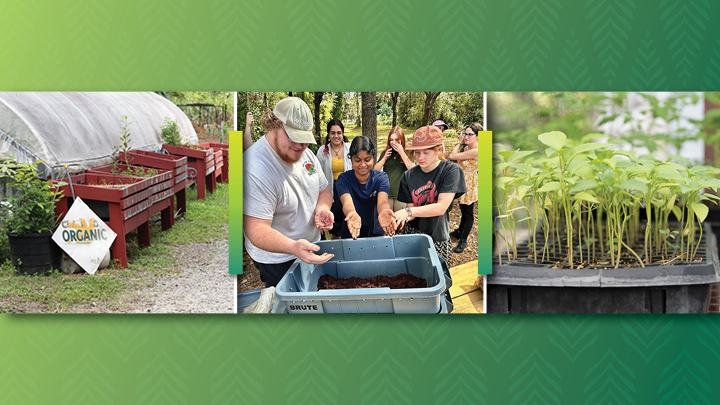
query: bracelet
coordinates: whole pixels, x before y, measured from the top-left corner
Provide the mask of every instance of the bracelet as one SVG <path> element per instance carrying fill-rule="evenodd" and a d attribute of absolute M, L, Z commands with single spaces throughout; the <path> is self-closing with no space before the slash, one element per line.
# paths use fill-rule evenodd
<path fill-rule="evenodd" d="M 406 211 L 408 216 L 408 221 L 412 216 L 412 211 L 410 207 L 406 207 Z"/>

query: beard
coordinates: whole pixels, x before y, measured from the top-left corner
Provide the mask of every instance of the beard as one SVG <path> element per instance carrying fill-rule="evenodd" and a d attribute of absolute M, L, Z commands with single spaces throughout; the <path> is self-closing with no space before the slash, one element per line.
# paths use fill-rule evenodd
<path fill-rule="evenodd" d="M 293 144 L 291 143 L 289 147 L 282 145 L 279 139 L 278 140 L 279 136 L 274 136 L 272 139 L 271 145 L 280 158 L 285 162 L 290 164 L 297 163 L 301 158 L 306 147 L 305 147 L 298 151 L 292 149 L 298 147 L 298 144 Z"/>

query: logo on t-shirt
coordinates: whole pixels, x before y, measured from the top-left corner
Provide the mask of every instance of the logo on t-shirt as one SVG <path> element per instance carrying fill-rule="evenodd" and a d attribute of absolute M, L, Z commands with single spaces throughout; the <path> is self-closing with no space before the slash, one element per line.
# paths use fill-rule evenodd
<path fill-rule="evenodd" d="M 420 206 L 428 204 L 436 203 L 438 194 L 436 186 L 433 182 L 429 180 L 427 184 L 411 192 L 413 203 L 416 206 Z"/>
<path fill-rule="evenodd" d="M 317 171 L 313 162 L 309 161 L 305 161 L 304 163 L 303 161 L 303 166 L 310 176 L 318 172 Z"/>

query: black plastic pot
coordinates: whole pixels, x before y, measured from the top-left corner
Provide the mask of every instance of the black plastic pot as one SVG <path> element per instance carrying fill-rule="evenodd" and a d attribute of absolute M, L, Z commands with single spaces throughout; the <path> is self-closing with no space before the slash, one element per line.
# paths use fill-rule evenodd
<path fill-rule="evenodd" d="M 707 312 L 709 288 L 712 284 L 720 282 L 717 240 L 706 223 L 703 236 L 704 241 L 697 253 L 704 257 L 701 263 L 681 263 L 663 266 L 654 263 L 643 268 L 631 267 L 607 268 L 598 266 L 582 269 L 555 269 L 549 264 L 533 264 L 513 262 L 493 265 L 493 274 L 487 277 L 487 313 L 703 313 Z"/>
<path fill-rule="evenodd" d="M 19 273 L 31 275 L 36 274 L 42 274 L 46 273 L 53 268 L 60 268 L 61 251 L 57 244 L 52 239 L 52 233 L 48 232 L 39 234 L 8 234 L 9 244 L 12 263 Z"/>

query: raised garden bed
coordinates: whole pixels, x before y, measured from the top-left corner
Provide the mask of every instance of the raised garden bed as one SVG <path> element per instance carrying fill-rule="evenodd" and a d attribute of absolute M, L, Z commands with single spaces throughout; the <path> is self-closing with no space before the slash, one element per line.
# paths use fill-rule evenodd
<path fill-rule="evenodd" d="M 188 172 L 187 157 L 178 156 L 154 152 L 138 150 L 132 150 L 128 152 L 127 160 L 132 164 L 143 166 L 161 170 L 170 170 L 173 175 L 173 193 L 176 197 L 178 213 L 182 214 L 186 212 L 187 205 L 186 200 L 186 188 L 192 185 L 193 181 L 188 180 Z M 125 152 L 120 152 L 119 157 L 121 161 L 126 161 Z"/>
<path fill-rule="evenodd" d="M 97 167 L 89 170 L 88 173 L 111 173 L 116 170 L 121 172 L 133 172 L 144 171 L 150 181 L 150 187 L 151 193 L 149 200 L 152 205 L 149 208 L 151 216 L 159 212 L 161 216 L 162 230 L 170 229 L 174 223 L 174 191 L 175 179 L 173 176 L 173 170 L 154 169 L 141 166 L 129 166 L 121 164 Z"/>
<path fill-rule="evenodd" d="M 57 184 L 61 181 L 73 183 L 58 187 L 63 191 L 63 197 L 56 204 L 55 212 L 58 220 L 63 219 L 73 202 L 73 192 L 75 197 L 80 197 L 100 218 L 104 220 L 117 235 L 112 247 L 113 258 L 120 260 L 123 267 L 127 267 L 127 255 L 125 237 L 131 231 L 138 229 L 139 243 L 143 246 L 150 246 L 149 209 L 153 204 L 150 199 L 153 194 L 152 185 L 152 179 L 132 177 L 102 173 L 86 173 L 58 181 L 53 181 Z"/>
<path fill-rule="evenodd" d="M 225 183 L 229 183 L 229 144 L 215 143 L 201 143 L 196 146 L 203 147 L 210 147 L 222 150 L 223 163 L 222 168 L 222 178 Z"/>
<path fill-rule="evenodd" d="M 194 178 L 192 173 L 190 173 L 190 179 L 194 179 L 197 184 L 197 198 L 201 200 L 205 200 L 205 191 L 214 192 L 216 183 L 214 174 L 215 168 L 215 156 L 212 148 L 199 150 L 191 147 L 182 147 L 164 144 L 162 148 L 170 154 L 178 156 L 186 157 L 188 161 L 188 167 L 194 170 Z"/>

